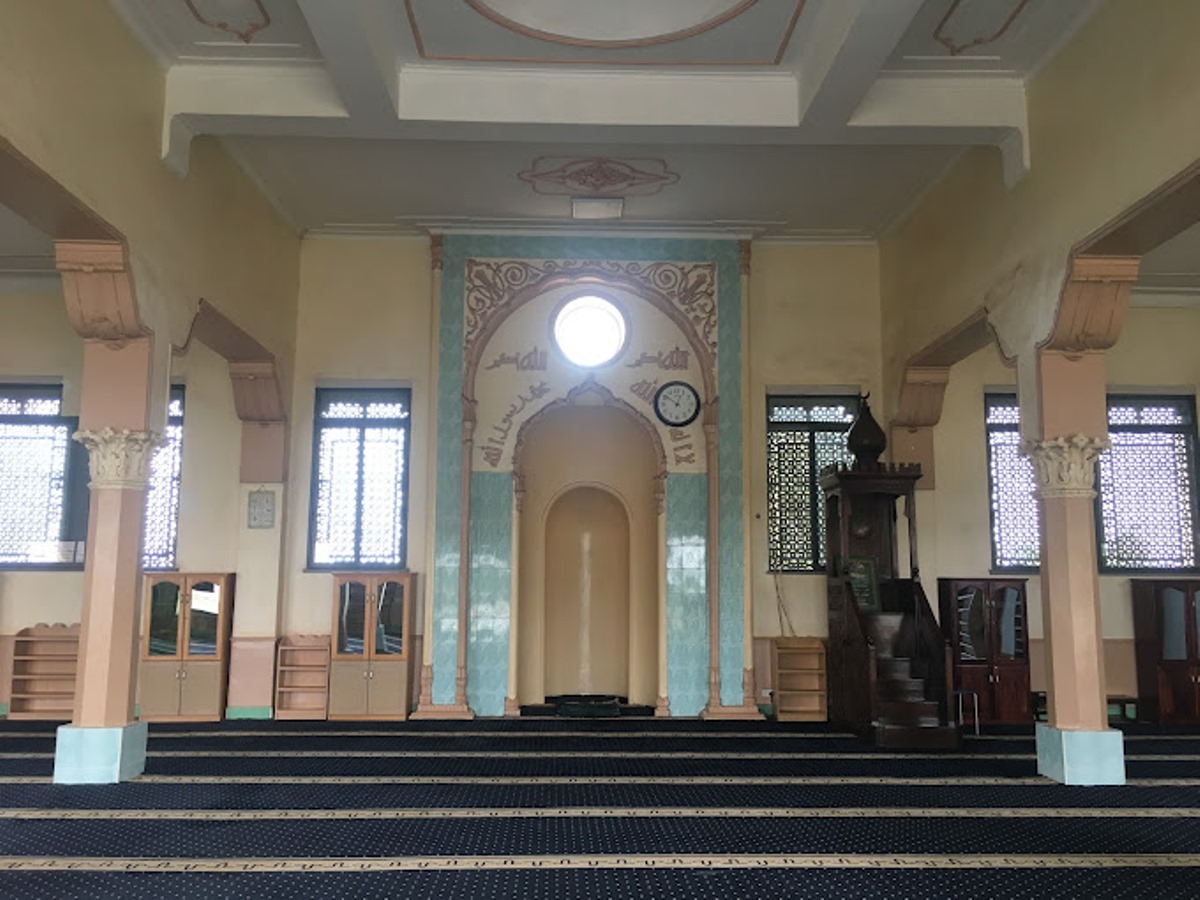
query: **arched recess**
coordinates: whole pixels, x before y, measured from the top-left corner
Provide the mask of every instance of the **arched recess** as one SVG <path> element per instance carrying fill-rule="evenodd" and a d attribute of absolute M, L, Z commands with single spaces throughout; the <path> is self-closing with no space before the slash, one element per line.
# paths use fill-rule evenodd
<path fill-rule="evenodd" d="M 664 662 L 661 623 L 664 609 L 665 557 L 659 536 L 666 457 L 656 430 L 641 414 L 590 379 L 525 422 L 518 435 L 514 465 L 517 519 L 512 631 L 508 707 L 511 711 L 520 703 L 542 703 L 546 694 L 546 576 L 550 511 L 561 497 L 581 488 L 597 489 L 620 501 L 628 524 L 627 641 L 628 696 L 631 702 L 653 704 L 665 688 L 659 684 Z"/>
<path fill-rule="evenodd" d="M 546 511 L 544 529 L 544 685 L 546 695 L 598 694 L 628 697 L 629 691 L 630 600 L 634 585 L 630 569 L 630 523 L 626 504 L 606 486 L 574 485 L 560 492 Z"/>

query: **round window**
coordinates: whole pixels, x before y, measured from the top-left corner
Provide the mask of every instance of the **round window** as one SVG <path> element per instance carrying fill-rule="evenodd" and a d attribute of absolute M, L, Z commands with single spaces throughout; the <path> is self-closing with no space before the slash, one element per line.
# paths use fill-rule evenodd
<path fill-rule="evenodd" d="M 585 295 L 573 299 L 561 307 L 554 321 L 554 339 L 559 349 L 570 362 L 582 367 L 599 367 L 614 360 L 624 347 L 626 336 L 626 321 L 620 310 L 611 302 L 599 296 Z"/>

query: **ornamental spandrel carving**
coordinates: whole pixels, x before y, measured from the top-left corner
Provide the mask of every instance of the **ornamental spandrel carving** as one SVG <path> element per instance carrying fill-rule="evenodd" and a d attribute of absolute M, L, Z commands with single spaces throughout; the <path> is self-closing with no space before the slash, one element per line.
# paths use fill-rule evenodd
<path fill-rule="evenodd" d="M 147 486 L 149 464 L 152 456 L 162 437 L 159 433 L 106 427 L 96 431 L 78 431 L 72 437 L 85 446 L 89 452 L 90 488 L 143 489 Z"/>
<path fill-rule="evenodd" d="M 1041 441 L 1027 439 L 1022 442 L 1021 450 L 1034 464 L 1038 496 L 1043 498 L 1074 497 L 1094 497 L 1095 467 L 1099 454 L 1110 447 L 1109 439 L 1078 434 Z"/>
<path fill-rule="evenodd" d="M 559 280 L 571 281 L 584 276 L 622 281 L 646 288 L 648 293 L 664 298 L 687 319 L 715 358 L 717 341 L 717 266 L 713 263 L 644 262 L 611 260 L 526 260 L 473 258 L 466 261 L 464 290 L 465 298 L 464 348 L 469 359 L 476 343 L 489 332 L 489 326 L 496 317 L 518 302 L 518 297 L 532 298 Z"/>

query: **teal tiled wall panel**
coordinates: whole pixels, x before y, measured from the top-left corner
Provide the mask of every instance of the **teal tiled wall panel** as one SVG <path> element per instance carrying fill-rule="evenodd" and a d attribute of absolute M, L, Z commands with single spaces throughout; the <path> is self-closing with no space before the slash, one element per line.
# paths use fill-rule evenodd
<path fill-rule="evenodd" d="M 470 543 L 471 560 L 468 647 L 468 703 L 478 716 L 503 716 L 508 675 L 510 619 L 513 475 L 507 472 L 473 472 L 471 478 L 471 520 Z"/>
<path fill-rule="evenodd" d="M 703 710 L 707 702 L 709 649 L 708 604 L 706 584 L 707 502 L 707 476 L 703 474 L 675 474 L 668 475 L 666 489 L 667 543 L 666 552 L 667 600 L 667 676 L 670 711 L 673 716 L 696 716 Z"/>
<path fill-rule="evenodd" d="M 738 245 L 728 240 L 716 256 L 718 269 L 718 564 L 720 701 L 724 705 L 740 705 L 743 699 L 744 635 L 743 601 L 744 585 L 742 416 L 741 389 L 742 364 L 741 355 L 741 292 Z"/>

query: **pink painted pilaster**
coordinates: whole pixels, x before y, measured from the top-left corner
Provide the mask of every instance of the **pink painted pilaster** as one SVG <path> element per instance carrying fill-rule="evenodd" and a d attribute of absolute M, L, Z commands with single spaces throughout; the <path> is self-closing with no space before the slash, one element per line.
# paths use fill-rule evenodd
<path fill-rule="evenodd" d="M 88 449 L 91 472 L 89 518 L 84 583 L 84 596 L 73 724 L 80 727 L 122 727 L 133 720 L 136 684 L 137 606 L 140 584 L 140 558 L 148 462 L 159 436 L 149 431 L 105 428 L 79 432 L 74 436 Z"/>

